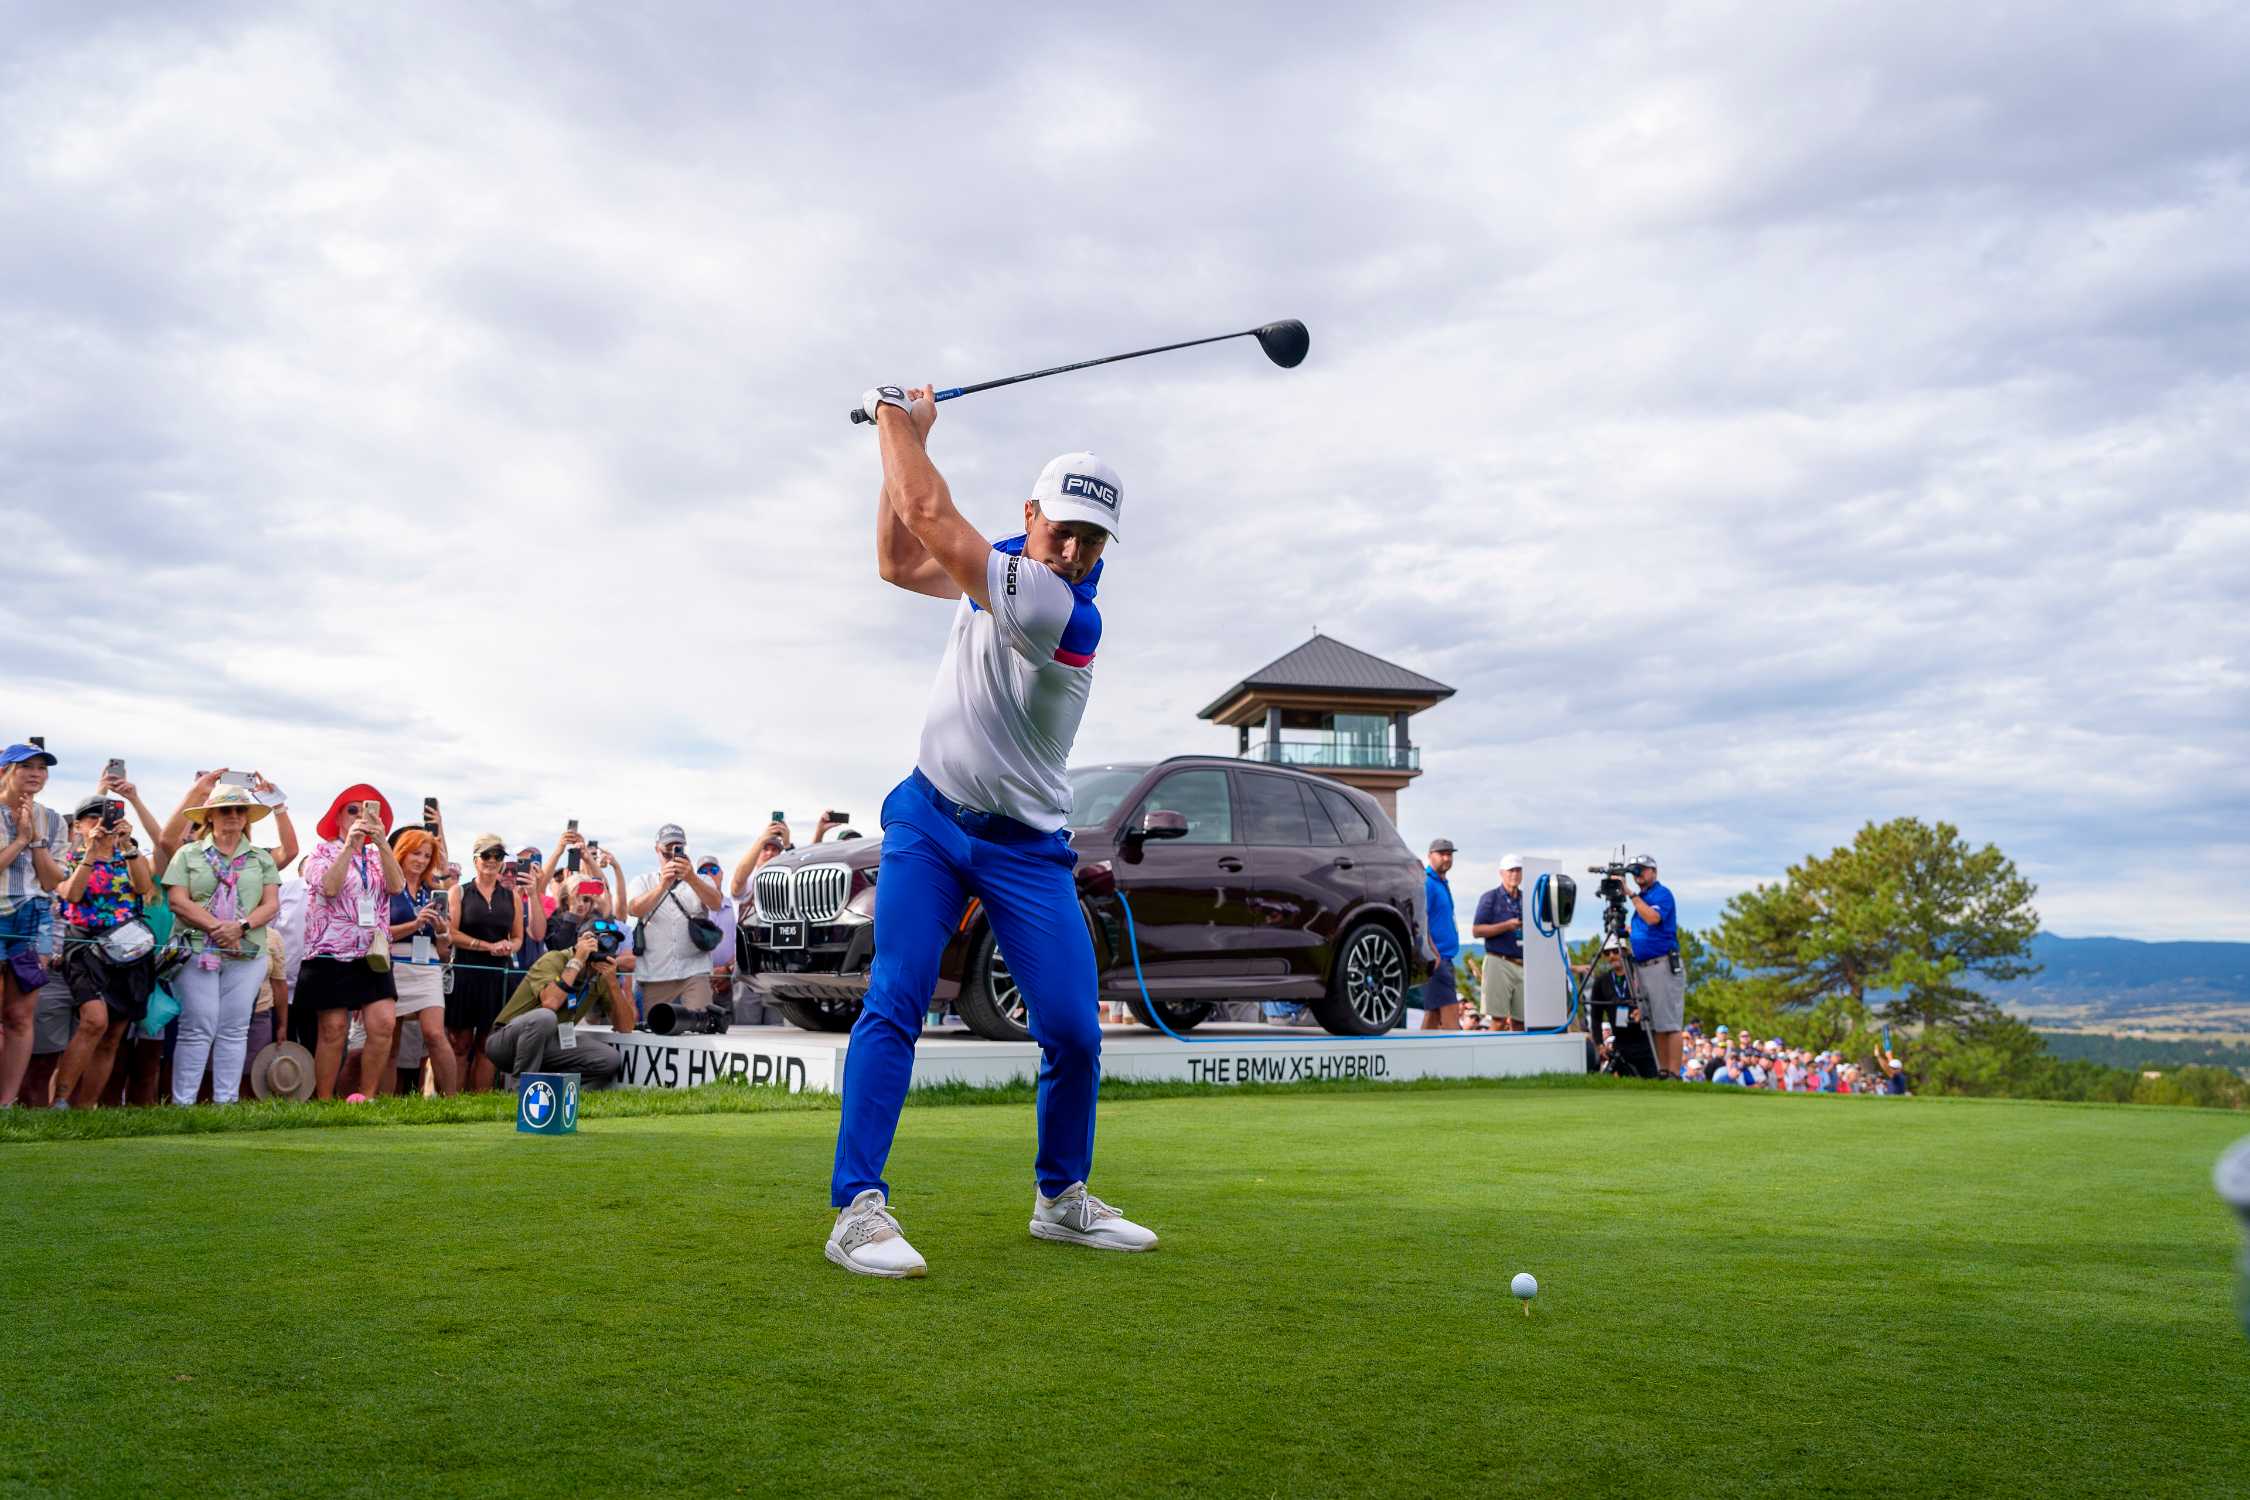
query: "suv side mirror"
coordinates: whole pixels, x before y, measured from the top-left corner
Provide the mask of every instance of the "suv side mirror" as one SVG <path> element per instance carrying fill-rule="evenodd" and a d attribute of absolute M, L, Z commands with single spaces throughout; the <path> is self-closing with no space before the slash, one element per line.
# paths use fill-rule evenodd
<path fill-rule="evenodd" d="M 1145 814 L 1138 825 L 1127 830 L 1122 841 L 1122 851 L 1127 859 L 1136 862 L 1146 841 L 1184 838 L 1189 832 L 1188 821 L 1184 814 L 1166 810 L 1152 809 Z"/>

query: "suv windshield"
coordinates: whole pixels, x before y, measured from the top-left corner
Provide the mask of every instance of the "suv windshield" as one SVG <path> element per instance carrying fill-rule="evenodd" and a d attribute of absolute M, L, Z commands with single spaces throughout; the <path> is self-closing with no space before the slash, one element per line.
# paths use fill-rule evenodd
<path fill-rule="evenodd" d="M 1072 769 L 1066 773 L 1073 795 L 1073 808 L 1068 825 L 1075 828 L 1093 828 L 1108 822 L 1123 800 L 1141 780 L 1146 767 L 1095 767 Z"/>

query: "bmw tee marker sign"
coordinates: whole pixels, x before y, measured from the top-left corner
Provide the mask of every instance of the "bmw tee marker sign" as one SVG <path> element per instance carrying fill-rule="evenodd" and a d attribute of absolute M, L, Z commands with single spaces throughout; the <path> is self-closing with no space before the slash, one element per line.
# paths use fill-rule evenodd
<path fill-rule="evenodd" d="M 578 1109 L 579 1075 L 567 1073 L 528 1073 L 519 1078 L 516 1130 L 520 1133 L 558 1135 L 575 1133 Z"/>

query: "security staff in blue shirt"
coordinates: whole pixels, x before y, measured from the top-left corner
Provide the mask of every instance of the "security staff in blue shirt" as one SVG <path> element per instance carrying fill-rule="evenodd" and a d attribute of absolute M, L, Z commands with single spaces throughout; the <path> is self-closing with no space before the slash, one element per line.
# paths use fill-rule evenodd
<path fill-rule="evenodd" d="M 1425 882 L 1427 915 L 1437 962 L 1422 996 L 1423 1029 L 1458 1030 L 1459 1012 L 1456 985 L 1456 968 L 1460 944 L 1454 905 L 1447 876 L 1454 863 L 1455 846 L 1449 839 L 1437 838 L 1429 846 Z"/>
<path fill-rule="evenodd" d="M 1658 881 L 1657 863 L 1651 855 L 1642 854 L 1627 867 L 1639 889 L 1628 896 L 1631 904 L 1630 939 L 1632 956 L 1646 1004 L 1660 1069 L 1667 1076 L 1679 1076 L 1683 1052 L 1685 972 L 1679 943 L 1675 903 L 1671 892 Z"/>

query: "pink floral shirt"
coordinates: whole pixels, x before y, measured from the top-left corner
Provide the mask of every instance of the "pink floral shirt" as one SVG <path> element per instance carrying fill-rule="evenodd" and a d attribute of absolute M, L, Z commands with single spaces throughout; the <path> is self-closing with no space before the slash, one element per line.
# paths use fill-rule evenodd
<path fill-rule="evenodd" d="M 359 915 L 365 900 L 381 922 L 388 911 L 388 895 L 381 859 L 371 847 L 363 847 L 351 862 L 337 896 L 332 900 L 321 894 L 326 876 L 337 860 L 347 858 L 344 841 L 334 840 L 319 843 L 306 860 L 303 875 L 308 886 L 302 958 L 363 959 L 371 945 L 376 927 L 360 925 Z"/>

